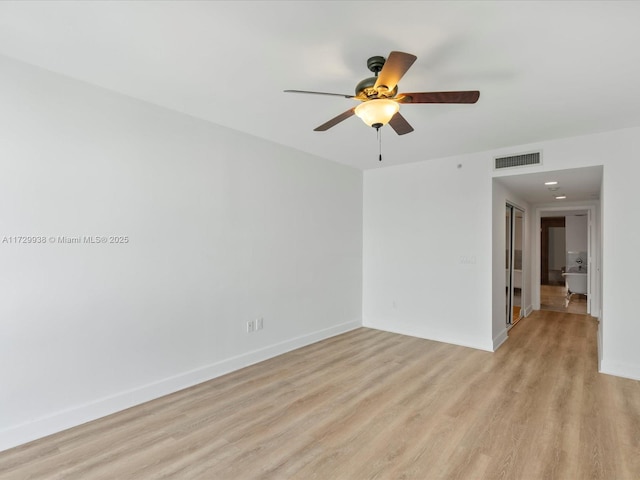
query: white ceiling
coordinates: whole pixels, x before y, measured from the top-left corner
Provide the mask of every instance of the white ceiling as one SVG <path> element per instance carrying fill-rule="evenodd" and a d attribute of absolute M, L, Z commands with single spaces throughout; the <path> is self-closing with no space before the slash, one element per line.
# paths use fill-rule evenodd
<path fill-rule="evenodd" d="M 367 169 L 640 125 L 640 48 L 640 2 L 586 1 L 495 1 L 396 2 L 358 1 L 216 1 L 20 2 L 0 1 L 0 53 L 66 75 L 348 165 Z M 398 137 L 388 126 L 383 129 L 383 163 L 377 161 L 378 146 L 375 131 L 354 117 L 321 134 L 312 129 L 353 106 L 353 100 L 325 96 L 286 94 L 283 89 L 315 90 L 351 94 L 356 83 L 369 75 L 365 61 L 372 55 L 386 55 L 393 49 L 417 54 L 418 59 L 400 83 L 400 91 L 480 90 L 481 97 L 476 105 L 403 105 L 401 110 L 416 132 Z"/>
<path fill-rule="evenodd" d="M 600 195 L 603 170 L 601 166 L 588 167 L 553 171 L 549 172 L 524 174 L 520 171 L 518 175 L 497 178 L 494 180 L 506 186 L 520 198 L 532 204 L 554 204 L 559 207 L 577 202 L 592 202 L 600 199 Z M 556 201 L 555 196 L 563 195 L 568 198 Z M 554 181 L 558 184 L 549 187 L 544 183 Z"/>

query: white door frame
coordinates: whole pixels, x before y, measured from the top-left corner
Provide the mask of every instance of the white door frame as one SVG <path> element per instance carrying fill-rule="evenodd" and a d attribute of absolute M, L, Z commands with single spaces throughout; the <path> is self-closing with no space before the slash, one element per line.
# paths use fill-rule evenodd
<path fill-rule="evenodd" d="M 600 248 L 599 239 L 596 228 L 596 205 L 590 204 L 582 205 L 552 206 L 541 206 L 535 207 L 535 227 L 533 231 L 534 238 L 532 243 L 535 245 L 535 249 L 533 261 L 532 290 L 532 303 L 533 309 L 540 310 L 540 288 L 541 248 L 540 236 L 542 212 L 562 212 L 579 210 L 588 212 L 588 263 L 587 267 L 589 273 L 587 279 L 587 313 L 593 316 L 599 317 L 601 309 L 600 292 L 597 286 L 599 285 L 600 267 L 597 253 Z"/>

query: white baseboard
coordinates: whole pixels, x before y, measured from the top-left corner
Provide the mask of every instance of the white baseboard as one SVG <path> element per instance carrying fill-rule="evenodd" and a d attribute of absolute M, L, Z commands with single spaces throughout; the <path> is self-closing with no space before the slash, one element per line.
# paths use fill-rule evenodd
<path fill-rule="evenodd" d="M 276 356 L 361 327 L 363 322 L 356 320 L 331 327 L 265 347 L 208 365 L 137 388 L 101 398 L 89 403 L 64 410 L 0 431 L 0 451 L 8 449 L 85 423 L 178 391 Z"/>
<path fill-rule="evenodd" d="M 630 379 L 635 380 L 640 380 L 640 366 L 636 365 L 624 364 L 615 362 L 611 362 L 604 360 L 600 360 L 599 373 L 607 374 Z"/>
<path fill-rule="evenodd" d="M 363 321 L 363 326 L 369 328 L 418 338 L 456 345 L 464 347 L 487 351 L 492 351 L 491 347 L 477 344 L 465 343 L 435 335 L 433 335 L 429 332 L 420 331 L 417 329 L 407 326 L 397 325 L 390 328 L 386 325 L 382 325 L 374 321 Z"/>
<path fill-rule="evenodd" d="M 598 364 L 598 371 L 602 373 L 602 349 L 603 351 L 602 342 L 602 322 L 598 320 L 597 337 L 597 342 Z"/>
<path fill-rule="evenodd" d="M 504 328 L 501 332 L 493 338 L 493 351 L 495 352 L 508 338 L 508 332 L 507 328 Z"/>
<path fill-rule="evenodd" d="M 524 310 L 524 314 L 523 315 L 524 317 L 528 317 L 533 311 L 534 310 L 532 305 L 528 305 Z"/>

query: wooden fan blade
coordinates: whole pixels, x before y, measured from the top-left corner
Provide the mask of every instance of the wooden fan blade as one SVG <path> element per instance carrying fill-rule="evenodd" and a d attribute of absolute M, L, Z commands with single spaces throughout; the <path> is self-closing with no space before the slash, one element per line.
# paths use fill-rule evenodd
<path fill-rule="evenodd" d="M 354 96 L 352 95 L 334 93 L 320 92 L 313 91 L 291 90 L 284 90 L 284 92 L 288 93 L 292 93 L 311 94 L 320 95 L 337 96 L 345 98 L 354 98 Z"/>
<path fill-rule="evenodd" d="M 337 116 L 325 123 L 315 128 L 314 131 L 325 131 L 341 122 L 354 115 L 355 111 L 355 107 L 348 110 Z"/>
<path fill-rule="evenodd" d="M 476 103 L 479 97 L 480 93 L 479 91 L 455 91 L 453 92 L 428 92 L 406 93 L 398 94 L 396 101 L 403 104 L 418 103 L 446 103 L 471 104 Z"/>
<path fill-rule="evenodd" d="M 409 124 L 405 118 L 398 112 L 390 119 L 389 124 L 398 135 L 403 135 L 414 131 L 413 127 Z"/>
<path fill-rule="evenodd" d="M 385 85 L 389 90 L 393 90 L 404 75 L 415 61 L 417 57 L 411 54 L 397 51 L 392 51 L 385 62 L 383 68 L 379 73 L 375 84 L 375 88 Z"/>

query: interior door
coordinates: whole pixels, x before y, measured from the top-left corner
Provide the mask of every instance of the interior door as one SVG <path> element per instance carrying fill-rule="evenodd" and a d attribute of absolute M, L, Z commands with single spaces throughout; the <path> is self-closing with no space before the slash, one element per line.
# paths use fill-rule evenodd
<path fill-rule="evenodd" d="M 506 294 L 506 323 L 508 327 L 514 325 L 523 317 L 524 267 L 523 263 L 524 255 L 524 211 L 510 204 L 506 205 L 505 243 L 506 247 L 505 272 Z"/>
<path fill-rule="evenodd" d="M 512 239 L 513 237 L 512 246 L 513 253 L 512 262 L 512 325 L 514 325 L 523 317 L 523 283 L 524 279 L 523 274 L 523 252 L 524 230 L 524 212 L 514 206 L 512 217 L 513 229 Z"/>
<path fill-rule="evenodd" d="M 506 207 L 505 242 L 506 247 L 505 266 L 506 299 L 506 325 L 512 325 L 512 297 L 511 293 L 512 273 L 511 265 L 512 255 L 512 220 L 513 207 L 507 203 Z"/>

